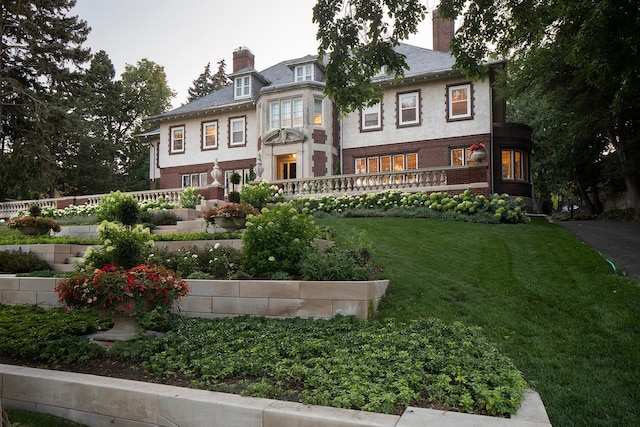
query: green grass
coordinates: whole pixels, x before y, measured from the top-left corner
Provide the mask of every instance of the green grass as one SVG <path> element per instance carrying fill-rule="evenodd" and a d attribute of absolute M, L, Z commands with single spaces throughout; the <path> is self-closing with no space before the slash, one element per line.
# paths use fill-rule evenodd
<path fill-rule="evenodd" d="M 615 276 L 607 262 L 594 250 L 583 244 L 569 232 L 537 218 L 529 225 L 487 225 L 414 218 L 323 218 L 317 224 L 334 228 L 339 238 L 363 238 L 371 244 L 376 262 L 392 282 L 379 310 L 379 318 L 388 321 L 404 322 L 433 316 L 449 323 L 460 321 L 467 325 L 480 326 L 501 351 L 512 359 L 530 385 L 539 392 L 554 426 L 616 426 L 637 425 L 640 413 L 640 284 L 635 280 Z"/>
<path fill-rule="evenodd" d="M 380 307 L 379 318 L 405 321 L 432 315 L 447 322 L 461 321 L 468 325 L 481 326 L 489 337 L 523 372 L 526 380 L 540 393 L 554 426 L 590 425 L 597 426 L 636 425 L 640 415 L 640 289 L 638 281 L 615 276 L 610 267 L 597 252 L 583 244 L 569 232 L 539 219 L 527 225 L 484 225 L 421 219 L 365 218 L 359 219 L 322 219 L 319 224 L 332 226 L 340 237 L 363 234 L 373 244 L 375 260 L 393 281 Z"/>

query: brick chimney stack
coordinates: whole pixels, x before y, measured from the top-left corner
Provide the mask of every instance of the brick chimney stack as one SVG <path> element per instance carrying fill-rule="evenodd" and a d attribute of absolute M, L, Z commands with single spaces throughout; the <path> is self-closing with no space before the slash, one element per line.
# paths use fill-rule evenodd
<path fill-rule="evenodd" d="M 454 25 L 454 21 L 441 18 L 437 10 L 434 9 L 432 13 L 433 27 L 433 50 L 445 52 L 451 52 L 451 43 L 455 32 Z"/>
<path fill-rule="evenodd" d="M 255 57 L 251 51 L 246 47 L 242 46 L 234 50 L 233 55 L 233 73 L 234 73 L 244 68 L 249 67 L 254 68 L 254 61 Z"/>

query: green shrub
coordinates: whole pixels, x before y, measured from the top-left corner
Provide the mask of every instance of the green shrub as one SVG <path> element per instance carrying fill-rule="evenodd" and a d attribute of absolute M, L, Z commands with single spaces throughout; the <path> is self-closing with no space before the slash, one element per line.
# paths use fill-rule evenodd
<path fill-rule="evenodd" d="M 171 210 L 167 210 L 164 209 L 160 210 L 149 210 L 141 211 L 139 220 L 143 223 L 148 224 L 153 224 L 154 226 L 169 225 L 173 225 L 177 224 L 177 215 Z"/>
<path fill-rule="evenodd" d="M 100 225 L 97 230 L 100 234 L 100 240 L 102 247 L 98 249 L 88 248 L 84 256 L 84 270 L 91 267 L 100 268 L 108 264 L 113 264 L 128 269 L 143 263 L 147 258 L 150 252 L 150 248 L 153 244 L 149 230 L 140 225 L 133 227 L 129 227 L 111 222 L 103 221 Z"/>
<path fill-rule="evenodd" d="M 270 203 L 276 203 L 285 201 L 280 188 L 274 185 L 269 185 L 268 181 L 263 181 L 256 185 L 247 185 L 243 186 L 240 195 L 240 202 L 242 203 L 251 205 L 260 210 L 265 207 Z"/>
<path fill-rule="evenodd" d="M 116 191 L 104 196 L 101 200 L 95 214 L 99 221 L 107 221 L 112 222 L 117 221 L 121 221 L 120 205 L 132 205 L 132 201 L 135 202 L 137 208 L 137 201 L 132 195 L 119 192 L 121 191 Z"/>
<path fill-rule="evenodd" d="M 187 187 L 179 193 L 179 203 L 182 208 L 189 209 L 194 209 L 202 202 L 203 196 L 199 194 L 197 187 Z"/>
<path fill-rule="evenodd" d="M 240 203 L 241 199 L 241 195 L 239 192 L 235 191 L 230 191 L 228 194 L 228 199 L 230 203 Z"/>
<path fill-rule="evenodd" d="M 23 252 L 19 249 L 18 251 L 0 251 L 0 272 L 15 274 L 20 273 L 27 273 L 40 270 L 51 270 L 51 266 L 47 262 L 40 259 L 34 254 L 31 252 Z"/>
<path fill-rule="evenodd" d="M 512 198 L 505 194 L 495 194 L 488 198 L 482 195 L 475 196 L 470 188 L 461 194 L 452 196 L 445 192 L 434 192 L 402 193 L 398 191 L 388 191 L 377 193 L 351 196 L 345 195 L 337 197 L 331 196 L 325 196 L 321 198 L 299 199 L 293 203 L 299 211 L 305 213 L 311 213 L 322 212 L 346 216 L 411 216 L 412 214 L 399 213 L 398 208 L 410 211 L 417 209 L 421 210 L 418 216 L 479 222 L 527 223 L 529 221 L 522 198 Z M 481 215 L 472 220 L 468 218 L 482 213 L 489 213 L 492 219 L 487 215 Z M 387 215 L 379 214 L 380 210 L 388 213 Z M 362 212 L 364 209 L 371 212 Z"/>
<path fill-rule="evenodd" d="M 207 245 L 201 248 L 194 246 L 190 248 L 185 248 L 175 251 L 171 251 L 165 248 L 154 248 L 148 259 L 148 263 L 154 265 L 161 265 L 166 267 L 175 271 L 183 277 L 187 277 L 195 279 L 202 278 L 210 279 L 213 278 L 221 278 L 225 279 L 230 277 L 236 273 L 243 263 L 243 256 L 241 252 L 235 249 L 222 246 L 218 243 L 214 245 Z"/>
<path fill-rule="evenodd" d="M 346 249 L 333 246 L 323 250 L 318 249 L 310 252 L 306 255 L 301 264 L 301 271 L 303 280 L 328 281 L 369 280 L 372 272 L 371 255 L 368 249 L 364 248 Z"/>
<path fill-rule="evenodd" d="M 40 206 L 36 204 L 33 204 L 29 206 L 29 215 L 33 216 L 34 217 L 41 216 L 42 214 L 42 210 Z"/>
<path fill-rule="evenodd" d="M 247 271 L 257 277 L 271 277 L 274 273 L 283 272 L 296 276 L 300 275 L 300 262 L 306 255 L 311 248 L 312 241 L 319 236 L 319 229 L 309 215 L 301 214 L 289 203 L 279 203 L 274 209 L 264 208 L 261 216 L 249 216 L 247 222 L 247 230 L 242 236 L 242 242 L 245 259 L 248 263 L 246 267 Z"/>
<path fill-rule="evenodd" d="M 124 225 L 129 227 L 139 222 L 139 215 L 140 213 L 138 203 L 133 197 L 129 198 L 124 198 L 118 202 L 116 210 L 116 219 Z"/>

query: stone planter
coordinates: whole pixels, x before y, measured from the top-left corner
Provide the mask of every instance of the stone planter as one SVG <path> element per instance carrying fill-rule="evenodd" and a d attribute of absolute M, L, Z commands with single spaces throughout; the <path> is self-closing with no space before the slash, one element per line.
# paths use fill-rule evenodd
<path fill-rule="evenodd" d="M 242 218 L 236 217 L 238 218 L 215 217 L 215 224 L 216 226 L 230 230 L 237 230 L 246 228 L 246 218 Z"/>
<path fill-rule="evenodd" d="M 50 229 L 48 228 L 44 229 L 36 226 L 25 226 L 18 228 L 19 232 L 24 235 L 35 236 L 45 235 L 45 234 L 49 233 Z"/>
<path fill-rule="evenodd" d="M 487 154 L 486 150 L 475 150 L 471 152 L 470 156 L 470 160 L 473 162 L 481 162 L 487 159 Z"/>

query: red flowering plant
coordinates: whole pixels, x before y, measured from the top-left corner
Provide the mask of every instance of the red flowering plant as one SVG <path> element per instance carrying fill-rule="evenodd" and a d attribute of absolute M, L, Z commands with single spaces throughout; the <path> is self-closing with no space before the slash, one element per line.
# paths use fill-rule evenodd
<path fill-rule="evenodd" d="M 45 234 L 52 230 L 58 233 L 61 229 L 60 223 L 53 219 L 48 217 L 25 215 L 15 217 L 11 218 L 7 223 L 7 227 L 13 229 L 17 229 L 19 230 L 28 227 L 37 229 L 37 234 Z"/>
<path fill-rule="evenodd" d="M 101 268 L 86 272 L 77 273 L 57 283 L 55 289 L 61 302 L 65 303 L 67 307 L 80 309 L 87 308 L 110 312 L 128 311 L 135 306 L 167 311 L 176 300 L 183 299 L 189 292 L 188 285 L 171 271 L 162 267 L 143 264 L 128 270 L 112 264 L 108 264 Z"/>
<path fill-rule="evenodd" d="M 215 218 L 226 218 L 234 220 L 241 218 L 245 218 L 250 215 L 258 215 L 259 211 L 251 205 L 240 203 L 228 203 L 211 209 L 204 213 L 204 217 L 206 221 L 212 224 L 215 222 Z"/>
<path fill-rule="evenodd" d="M 485 150 L 485 145 L 482 143 L 475 143 L 471 145 L 469 149 L 470 149 L 471 152 L 478 150 Z"/>

